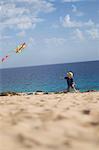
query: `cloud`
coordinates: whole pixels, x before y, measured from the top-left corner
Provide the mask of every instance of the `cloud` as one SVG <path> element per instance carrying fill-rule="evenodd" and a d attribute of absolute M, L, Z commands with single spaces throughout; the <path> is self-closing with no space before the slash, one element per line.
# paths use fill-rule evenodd
<path fill-rule="evenodd" d="M 21 30 L 26 30 L 30 28 L 35 28 L 37 24 L 45 20 L 41 18 L 40 19 L 39 14 L 44 13 L 50 13 L 54 11 L 55 9 L 54 5 L 52 4 L 54 3 L 49 2 L 46 0 L 14 0 L 16 1 L 10 0 L 4 0 L 6 1 L 1 0 L 0 3 L 0 26 L 2 29 L 9 28 L 17 28 Z"/>
<path fill-rule="evenodd" d="M 63 2 L 79 2 L 84 0 L 63 0 Z"/>
<path fill-rule="evenodd" d="M 12 37 L 8 35 L 0 35 L 0 42 L 2 40 L 11 39 Z"/>
<path fill-rule="evenodd" d="M 30 19 L 30 18 L 26 16 L 21 16 L 23 17 L 16 18 L 12 18 L 8 19 L 3 23 L 0 24 L 4 26 L 3 27 L 7 28 L 6 27 L 8 26 L 10 28 L 14 28 L 23 29 L 21 30 L 25 29 L 23 30 L 31 28 L 35 28 L 37 22 L 41 22 L 42 21 L 38 18 L 39 19 L 35 18 Z"/>
<path fill-rule="evenodd" d="M 36 40 L 32 37 L 30 37 L 27 43 L 28 43 L 28 47 L 30 47 L 36 44 Z"/>
<path fill-rule="evenodd" d="M 99 28 L 92 28 L 88 30 L 85 32 L 93 39 L 99 39 Z"/>
<path fill-rule="evenodd" d="M 94 26 L 94 23 L 91 19 L 86 22 L 77 21 L 75 20 L 71 20 L 71 18 L 69 14 L 67 14 L 64 18 L 60 17 L 60 23 L 61 23 L 63 27 L 68 28 L 73 28 L 86 27 L 90 27 Z"/>
<path fill-rule="evenodd" d="M 82 31 L 78 28 L 74 30 L 72 36 L 71 36 L 73 40 L 78 40 L 83 41 L 87 39 L 88 40 L 92 39 L 95 40 L 99 40 L 99 28 L 96 28 L 92 27 L 94 28 L 85 29 Z"/>
<path fill-rule="evenodd" d="M 78 39 L 82 41 L 85 39 L 83 33 L 80 29 L 76 29 L 74 32 L 74 39 Z"/>
<path fill-rule="evenodd" d="M 27 34 L 26 33 L 24 30 L 22 31 L 16 34 L 18 35 L 16 36 L 23 37 Z"/>
<path fill-rule="evenodd" d="M 74 5 L 72 5 L 72 12 L 77 12 L 77 7 Z"/>
<path fill-rule="evenodd" d="M 76 14 L 75 15 L 80 17 L 81 16 L 85 15 L 84 14 L 83 12 L 79 11 L 75 5 L 72 5 L 72 12 Z"/>
<path fill-rule="evenodd" d="M 45 43 L 49 45 L 53 45 L 56 46 L 62 45 L 67 41 L 65 40 L 67 39 L 63 38 L 51 37 L 53 38 L 49 38 L 45 39 Z"/>

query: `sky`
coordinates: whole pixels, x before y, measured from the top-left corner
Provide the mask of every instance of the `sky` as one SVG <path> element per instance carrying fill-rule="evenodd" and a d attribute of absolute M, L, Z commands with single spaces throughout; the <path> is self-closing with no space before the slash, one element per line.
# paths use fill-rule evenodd
<path fill-rule="evenodd" d="M 79 62 L 84 61 L 99 60 L 99 0 L 0 0 L 0 60 L 7 55 L 10 51 L 14 51 L 5 62 L 0 64 L 0 68 L 8 68 L 13 67 L 30 66 L 50 64 L 64 63 L 73 62 Z M 22 53 L 18 54 L 14 53 L 16 47 L 25 41 L 27 46 Z"/>

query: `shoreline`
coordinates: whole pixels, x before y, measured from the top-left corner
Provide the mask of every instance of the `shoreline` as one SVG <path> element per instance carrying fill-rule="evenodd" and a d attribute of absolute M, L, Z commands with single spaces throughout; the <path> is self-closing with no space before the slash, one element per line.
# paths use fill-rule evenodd
<path fill-rule="evenodd" d="M 47 95 L 52 94 L 56 94 L 69 93 L 81 93 L 94 92 L 99 92 L 99 90 L 89 90 L 74 92 L 67 92 L 65 89 L 64 91 L 52 92 L 40 91 L 38 90 L 34 92 L 18 92 L 10 91 L 2 92 L 1 91 L 0 96 L 7 96 L 11 95 L 9 96 L 14 95 L 20 95 L 20 96 L 25 94 L 26 95 L 40 95 L 43 94 L 41 95 L 49 94 Z"/>

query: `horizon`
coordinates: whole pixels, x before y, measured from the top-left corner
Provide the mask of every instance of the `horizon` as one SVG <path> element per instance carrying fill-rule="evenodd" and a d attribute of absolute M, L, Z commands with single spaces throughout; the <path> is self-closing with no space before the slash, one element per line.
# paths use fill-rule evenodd
<path fill-rule="evenodd" d="M 0 70 L 7 69 L 14 69 L 23 68 L 34 67 L 38 67 L 42 66 L 40 67 L 45 66 L 58 65 L 66 64 L 70 64 L 83 63 L 94 62 L 98 62 L 99 60 L 89 60 L 87 61 L 83 61 L 73 62 L 69 62 L 65 63 L 67 62 L 62 63 L 50 64 L 46 64 L 38 65 L 30 66 L 26 66 L 12 67 L 4 68 L 0 68 Z"/>
<path fill-rule="evenodd" d="M 4 0 L 6 1 L 0 0 L 0 26 L 1 24 L 0 33 L 0 59 L 8 55 L 11 50 L 13 51 L 19 45 L 24 42 L 26 42 L 27 46 L 21 54 L 11 54 L 7 60 L 3 63 L 1 63 L 0 68 L 14 68 L 34 66 L 49 65 L 54 64 L 73 63 L 78 62 L 95 61 L 99 61 L 99 19 L 98 21 L 99 15 L 99 1 L 93 0 L 35 0 L 15 0 L 17 1 L 11 0 Z"/>

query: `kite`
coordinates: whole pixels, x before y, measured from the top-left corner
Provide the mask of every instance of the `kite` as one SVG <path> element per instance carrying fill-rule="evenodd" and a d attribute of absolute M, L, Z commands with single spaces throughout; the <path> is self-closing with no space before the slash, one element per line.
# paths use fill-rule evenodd
<path fill-rule="evenodd" d="M 22 52 L 23 49 L 26 48 L 26 44 L 24 43 L 20 45 L 16 48 L 16 53 L 18 53 Z"/>
<path fill-rule="evenodd" d="M 25 47 L 26 49 L 26 43 L 24 43 L 20 44 L 13 52 L 13 50 L 9 52 L 10 53 L 1 59 L 1 63 L 2 63 L 10 56 L 12 52 L 21 53 L 22 52 Z"/>

